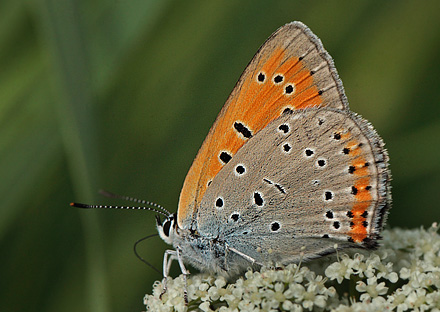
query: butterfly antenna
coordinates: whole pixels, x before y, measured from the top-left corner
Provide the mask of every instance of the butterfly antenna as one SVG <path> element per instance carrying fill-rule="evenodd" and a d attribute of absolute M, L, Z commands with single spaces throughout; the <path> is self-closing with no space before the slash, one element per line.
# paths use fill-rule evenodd
<path fill-rule="evenodd" d="M 135 206 L 125 206 L 105 205 L 92 205 L 72 202 L 71 204 L 70 202 L 70 206 L 79 208 L 90 209 L 99 209 L 97 208 L 104 209 L 114 209 L 135 210 L 145 210 L 152 211 L 156 213 L 164 215 L 166 217 L 170 216 L 169 215 L 160 210 L 153 208 L 149 207 Z"/>
<path fill-rule="evenodd" d="M 137 251 L 137 245 L 141 242 L 152 237 L 157 236 L 158 236 L 157 232 L 156 234 L 152 234 L 142 238 L 135 242 L 134 247 L 134 252 L 137 258 L 139 259 L 155 271 L 161 275 L 164 275 L 158 269 L 148 262 L 143 258 L 141 257 Z"/>
<path fill-rule="evenodd" d="M 99 193 L 104 196 L 111 198 L 123 199 L 124 200 L 133 202 L 146 205 L 152 206 L 164 212 L 169 216 L 171 213 L 168 211 L 162 206 L 156 203 L 144 200 L 142 200 L 128 196 L 115 194 L 104 190 L 100 190 Z"/>

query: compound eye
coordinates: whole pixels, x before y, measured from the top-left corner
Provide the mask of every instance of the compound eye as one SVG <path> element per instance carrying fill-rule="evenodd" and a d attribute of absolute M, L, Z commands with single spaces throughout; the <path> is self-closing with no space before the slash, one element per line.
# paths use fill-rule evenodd
<path fill-rule="evenodd" d="M 163 231 L 166 236 L 169 237 L 171 225 L 172 223 L 171 219 L 169 219 L 165 221 L 163 225 Z"/>

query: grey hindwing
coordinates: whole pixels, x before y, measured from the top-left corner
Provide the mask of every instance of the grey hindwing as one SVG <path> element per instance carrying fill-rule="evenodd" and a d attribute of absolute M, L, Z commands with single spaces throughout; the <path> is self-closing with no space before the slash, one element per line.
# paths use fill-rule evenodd
<path fill-rule="evenodd" d="M 368 122 L 350 111 L 327 108 L 310 108 L 283 114 L 249 140 L 220 171 L 207 189 L 197 212 L 196 224 L 199 234 L 205 237 L 222 240 L 232 247 L 260 262 L 272 261 L 282 263 L 297 261 L 303 248 L 306 257 L 317 257 L 334 251 L 336 241 L 340 248 L 351 247 L 374 247 L 389 205 L 389 173 L 387 167 L 388 158 L 381 139 Z M 350 164 L 365 160 L 366 172 L 365 179 L 370 182 L 366 188 L 371 198 L 363 204 L 367 206 L 365 226 L 368 236 L 363 242 L 353 242 L 351 234 L 353 224 L 350 213 L 356 203 L 359 175 L 353 172 Z"/>

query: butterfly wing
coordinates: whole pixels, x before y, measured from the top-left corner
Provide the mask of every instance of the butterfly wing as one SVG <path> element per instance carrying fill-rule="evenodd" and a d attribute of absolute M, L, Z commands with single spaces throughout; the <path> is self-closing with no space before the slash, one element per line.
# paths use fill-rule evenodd
<path fill-rule="evenodd" d="M 349 109 L 341 82 L 333 65 L 332 59 L 323 47 L 321 41 L 303 24 L 299 22 L 293 22 L 282 27 L 269 37 L 253 58 L 240 78 L 204 141 L 186 177 L 180 196 L 178 212 L 178 225 L 182 228 L 190 227 L 207 187 L 218 173 L 232 158 L 243 145 L 270 122 L 278 117 L 286 110 L 317 106 L 322 106 L 340 109 Z"/>
<path fill-rule="evenodd" d="M 301 247 L 306 247 L 305 254 L 315 257 L 333 252 L 336 241 L 340 248 L 349 247 L 375 248 L 390 203 L 388 158 L 381 139 L 368 122 L 349 111 L 326 108 L 310 108 L 285 114 L 272 122 L 248 141 L 216 176 L 207 190 L 197 213 L 198 229 L 201 235 L 209 237 L 218 237 L 236 250 L 261 262 L 272 261 L 286 264 L 299 259 Z"/>

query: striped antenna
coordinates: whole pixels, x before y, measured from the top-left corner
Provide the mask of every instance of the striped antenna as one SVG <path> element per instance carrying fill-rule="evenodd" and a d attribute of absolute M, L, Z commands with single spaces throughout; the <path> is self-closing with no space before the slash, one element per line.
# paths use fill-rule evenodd
<path fill-rule="evenodd" d="M 100 190 L 99 193 L 104 196 L 111 198 L 123 199 L 124 200 L 133 202 L 146 205 L 152 206 L 162 211 L 167 214 L 167 216 L 171 215 L 172 214 L 168 211 L 162 206 L 153 202 L 142 200 L 135 198 L 127 196 L 115 194 L 104 190 Z"/>
<path fill-rule="evenodd" d="M 115 209 L 136 210 L 145 210 L 152 211 L 156 213 L 164 215 L 166 217 L 167 217 L 171 214 L 166 214 L 166 213 L 160 210 L 153 208 L 147 207 L 127 206 L 104 205 L 92 205 L 80 203 L 76 203 L 72 202 L 71 204 L 70 202 L 70 206 L 79 208 L 90 209 L 98 208 L 103 209 Z"/>

